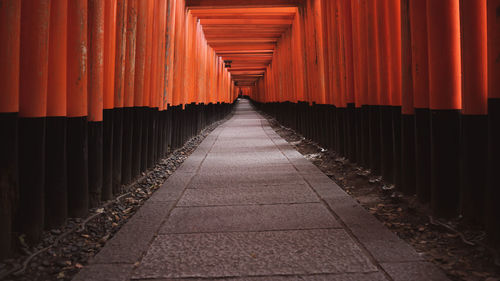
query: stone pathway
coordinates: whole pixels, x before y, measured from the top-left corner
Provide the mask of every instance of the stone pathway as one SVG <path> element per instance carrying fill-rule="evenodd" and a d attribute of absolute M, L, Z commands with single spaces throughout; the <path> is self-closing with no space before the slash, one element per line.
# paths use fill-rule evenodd
<path fill-rule="evenodd" d="M 197 149 L 99 253 L 73 280 L 81 281 L 156 280 L 292 280 L 378 281 L 383 280 L 420 281 L 449 280 L 435 266 L 425 261 L 407 244 L 387 229 L 340 188 L 271 129 L 266 120 L 253 110 L 247 100 L 241 100 L 233 117 L 210 134 Z"/>

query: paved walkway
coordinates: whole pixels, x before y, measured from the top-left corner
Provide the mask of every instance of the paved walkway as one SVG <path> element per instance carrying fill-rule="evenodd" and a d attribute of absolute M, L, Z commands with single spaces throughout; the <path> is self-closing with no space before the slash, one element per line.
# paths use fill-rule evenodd
<path fill-rule="evenodd" d="M 247 280 L 336 280 L 369 281 L 390 280 L 413 281 L 448 280 L 436 267 L 426 262 L 408 245 L 388 230 L 325 175 L 272 130 L 265 119 L 253 110 L 246 100 L 241 100 L 234 117 L 213 131 L 184 163 L 146 203 L 74 280 Z"/>

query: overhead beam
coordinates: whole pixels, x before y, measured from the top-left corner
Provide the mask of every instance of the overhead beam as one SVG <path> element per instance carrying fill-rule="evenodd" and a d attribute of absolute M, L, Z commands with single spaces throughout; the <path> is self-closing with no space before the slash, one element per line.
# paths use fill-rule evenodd
<path fill-rule="evenodd" d="M 267 19 L 284 20 L 293 20 L 294 18 L 294 14 L 268 14 L 264 15 L 260 14 L 247 14 L 249 13 L 241 14 L 211 14 L 213 13 L 207 14 L 198 14 L 192 13 L 193 15 L 202 20 L 203 19 L 256 19 L 263 20 Z"/>
<path fill-rule="evenodd" d="M 278 7 L 289 6 L 300 6 L 304 4 L 304 0 L 254 0 L 250 1 L 246 0 L 186 0 L 186 6 L 192 8 L 196 7 L 211 8 L 223 8 L 246 7 Z"/>
<path fill-rule="evenodd" d="M 221 8 L 215 9 L 211 8 L 207 9 L 202 7 L 190 7 L 190 11 L 194 16 L 203 15 L 220 15 L 218 14 L 225 15 L 230 14 L 253 15 L 280 15 L 287 14 L 292 15 L 297 12 L 297 7 L 282 7 L 250 8 L 247 7 L 243 8 L 227 8 L 225 9 Z"/>
<path fill-rule="evenodd" d="M 223 19 L 219 18 L 205 19 L 200 19 L 200 23 L 205 26 L 216 25 L 243 25 L 247 26 L 252 25 L 267 25 L 288 26 L 293 23 L 293 19 L 255 19 L 227 18 Z"/>

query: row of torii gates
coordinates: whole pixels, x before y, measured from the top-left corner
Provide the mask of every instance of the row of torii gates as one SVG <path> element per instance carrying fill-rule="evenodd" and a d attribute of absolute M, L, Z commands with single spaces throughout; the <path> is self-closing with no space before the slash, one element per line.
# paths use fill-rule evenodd
<path fill-rule="evenodd" d="M 0 0 L 0 210 L 0 257 L 8 256 L 15 236 L 25 233 L 35 243 L 43 230 L 59 226 L 69 216 L 83 217 L 102 200 L 109 200 L 161 158 L 209 124 L 224 117 L 239 94 L 247 95 L 261 109 L 274 115 L 279 121 L 371 170 L 407 194 L 415 194 L 422 203 L 428 203 L 435 215 L 448 218 L 462 215 L 467 219 L 486 226 L 492 241 L 497 243 L 500 236 L 499 210 L 496 205 L 500 197 L 497 175 L 500 170 L 500 0 L 112 0 Z"/>

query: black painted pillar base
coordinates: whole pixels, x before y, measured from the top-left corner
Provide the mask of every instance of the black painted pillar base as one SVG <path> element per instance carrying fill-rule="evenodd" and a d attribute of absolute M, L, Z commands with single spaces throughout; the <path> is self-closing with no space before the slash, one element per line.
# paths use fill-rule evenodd
<path fill-rule="evenodd" d="M 431 195 L 431 143 L 431 134 L 430 109 L 423 109 L 415 108 L 415 158 L 416 162 L 415 169 L 415 180 L 417 197 L 421 203 L 429 203 Z"/>
<path fill-rule="evenodd" d="M 68 175 L 68 213 L 70 217 L 85 217 L 88 213 L 89 201 L 88 178 L 89 180 L 88 165 L 88 123 L 86 117 L 69 117 L 67 125 L 67 143 Z"/>
<path fill-rule="evenodd" d="M 155 146 L 157 139 L 157 120 L 158 108 L 151 108 L 150 110 L 149 121 L 149 128 L 148 149 L 148 168 L 152 168 L 154 166 L 156 153 L 156 144 Z"/>
<path fill-rule="evenodd" d="M 312 119 L 310 124 L 311 130 L 311 139 L 315 141 L 317 143 L 321 145 L 322 144 L 321 142 L 320 133 L 322 129 L 323 125 L 321 118 L 321 105 L 315 104 L 313 104 L 313 105 L 310 110 L 311 110 L 311 115 Z"/>
<path fill-rule="evenodd" d="M 321 118 L 324 120 L 323 122 L 322 137 L 323 138 L 322 143 L 323 141 L 322 146 L 328 149 L 330 149 L 331 141 L 332 143 L 331 136 L 331 131 L 333 127 L 333 121 L 330 117 L 331 108 L 330 105 L 323 105 L 322 114 Z M 288 109 L 291 111 L 292 109 L 293 108 Z"/>
<path fill-rule="evenodd" d="M 142 136 L 141 143 L 140 164 L 140 173 L 145 172 L 148 168 L 148 156 L 149 150 L 148 152 L 149 147 L 148 146 L 150 134 L 149 129 L 150 128 L 149 123 L 151 111 L 151 108 L 147 107 L 143 107 L 145 108 L 142 108 L 143 114 L 141 127 L 142 133 L 141 131 Z"/>
<path fill-rule="evenodd" d="M 104 109 L 103 112 L 103 176 L 102 193 L 101 200 L 105 201 L 113 199 L 112 174 L 113 176 L 113 129 L 114 131 L 113 121 L 114 109 Z"/>
<path fill-rule="evenodd" d="M 46 122 L 46 161 L 45 194 L 45 229 L 51 229 L 56 228 L 64 223 L 68 215 L 67 186 L 67 158 L 66 139 L 67 129 L 66 125 L 67 121 L 67 117 L 47 117 Z"/>
<path fill-rule="evenodd" d="M 392 106 L 393 138 L 393 167 L 394 175 L 393 182 L 397 188 L 401 190 L 402 182 L 402 174 L 401 165 L 402 157 L 401 138 L 402 134 L 401 117 L 402 111 L 401 106 Z"/>
<path fill-rule="evenodd" d="M 337 110 L 338 129 L 338 138 L 339 144 L 337 152 L 341 155 L 345 157 L 346 156 L 347 148 L 347 142 L 346 117 L 346 113 L 347 109 L 344 107 L 338 107 Z"/>
<path fill-rule="evenodd" d="M 347 157 L 350 161 L 355 162 L 357 158 L 356 154 L 357 152 L 356 133 L 357 135 L 356 126 L 357 122 L 356 121 L 356 112 L 354 103 L 351 103 L 347 105 L 346 114 L 346 130 L 347 142 L 346 140 L 347 145 L 347 149 L 346 153 Z"/>
<path fill-rule="evenodd" d="M 369 105 L 369 149 L 370 153 L 369 166 L 374 174 L 380 174 L 381 170 L 381 137 L 380 132 L 381 134 L 380 125 L 380 106 Z"/>
<path fill-rule="evenodd" d="M 112 187 L 113 195 L 119 195 L 122 191 L 122 165 L 123 127 L 123 122 L 124 108 L 115 108 L 113 111 L 113 150 L 112 155 L 113 159 L 112 166 Z"/>
<path fill-rule="evenodd" d="M 165 110 L 160 113 L 162 113 L 163 125 L 163 157 L 166 157 L 168 154 L 168 145 L 169 147 L 168 140 L 168 112 L 169 111 Z"/>
<path fill-rule="evenodd" d="M 171 153 L 172 151 L 172 110 L 170 106 L 166 112 L 166 118 L 167 134 L 166 138 L 167 146 L 167 153 Z"/>
<path fill-rule="evenodd" d="M 89 133 L 88 137 L 89 139 L 88 146 L 89 150 L 88 154 L 88 158 L 89 186 L 88 185 L 89 193 L 89 207 L 93 208 L 98 206 L 101 200 L 102 195 L 103 177 L 103 122 L 89 122 L 88 125 Z"/>
<path fill-rule="evenodd" d="M 330 111 L 330 105 L 329 105 L 324 104 L 323 107 L 321 115 L 321 119 L 323 120 L 322 137 L 322 146 L 328 149 L 331 142 L 331 133 L 330 133 L 332 126 L 333 126 L 332 121 L 329 117 Z"/>
<path fill-rule="evenodd" d="M 500 209 L 497 204 L 500 200 L 500 178 L 499 180 L 500 171 L 500 99 L 488 99 L 488 127 L 489 137 L 488 162 L 489 170 L 488 168 L 489 175 L 487 189 L 487 196 L 486 227 L 490 243 L 498 249 L 500 249 Z"/>
<path fill-rule="evenodd" d="M 431 110 L 431 206 L 434 213 L 440 217 L 451 218 L 458 215 L 460 178 L 460 147 L 459 143 L 460 137 L 460 110 Z"/>
<path fill-rule="evenodd" d="M 380 106 L 380 139 L 381 143 L 380 150 L 381 148 L 380 154 L 381 164 L 380 168 L 382 177 L 389 182 L 393 182 L 394 174 L 394 156 L 393 154 L 394 150 L 393 137 L 392 106 Z"/>
<path fill-rule="evenodd" d="M 157 161 L 163 157 L 165 152 L 163 142 L 164 144 L 164 123 L 163 112 L 165 111 L 159 111 L 158 114 L 158 130 L 157 149 L 158 147 Z"/>
<path fill-rule="evenodd" d="M 140 176 L 141 170 L 141 165 L 142 157 L 141 158 L 142 151 L 142 129 L 143 119 L 145 108 L 143 107 L 134 107 L 132 110 L 133 114 L 133 118 L 132 123 L 133 123 L 132 138 L 132 144 L 131 151 L 132 155 L 131 164 L 131 178 L 132 180 Z"/>
<path fill-rule="evenodd" d="M 134 108 L 130 107 L 125 107 L 123 114 L 123 122 L 122 157 L 122 176 L 121 181 L 123 185 L 129 184 L 132 180 L 132 165 L 133 133 L 133 129 L 134 124 L 133 120 L 134 114 Z"/>
<path fill-rule="evenodd" d="M 361 108 L 361 120 L 361 150 L 362 156 L 361 161 L 361 165 L 365 167 L 370 167 L 370 114 L 371 110 L 370 106 L 364 104 Z"/>
<path fill-rule="evenodd" d="M 338 152 L 340 147 L 339 130 L 340 130 L 339 126 L 338 109 L 336 106 L 332 106 L 331 116 L 332 122 L 332 149 L 336 152 Z"/>
<path fill-rule="evenodd" d="M 174 106 L 171 108 L 172 112 L 172 149 L 174 150 L 178 148 L 179 140 L 179 106 Z M 210 120 L 212 123 L 212 109 L 210 112 Z M 212 107 L 212 104 L 209 105 Z"/>
<path fill-rule="evenodd" d="M 154 152 L 155 150 L 154 159 L 154 163 L 156 163 L 160 158 L 161 153 L 161 149 L 160 145 L 159 145 L 161 141 L 160 139 L 161 135 L 160 136 L 161 128 L 162 124 L 160 119 L 161 111 L 158 109 L 155 113 L 154 120 L 155 118 L 155 133 Z"/>
<path fill-rule="evenodd" d="M 22 233 L 27 234 L 27 240 L 32 243 L 36 242 L 40 239 L 44 225 L 44 220 L 45 200 L 44 196 L 45 174 L 45 151 L 46 117 L 38 118 L 19 118 L 19 197 L 20 201 L 18 215 L 16 219 L 16 228 Z"/>
<path fill-rule="evenodd" d="M 8 257 L 12 252 L 13 239 L 12 234 L 14 215 L 17 203 L 19 190 L 18 181 L 18 120 L 17 113 L 0 113 L 0 129 L 2 133 L 0 136 L 0 260 Z"/>
<path fill-rule="evenodd" d="M 186 120 L 187 122 L 185 123 L 186 127 L 186 134 L 185 141 L 186 141 L 193 136 L 194 121 L 194 117 L 193 115 L 194 111 L 193 104 L 188 104 L 190 105 L 186 105 Z M 223 114 L 223 107 L 221 111 L 221 117 Z"/>
<path fill-rule="evenodd" d="M 415 174 L 415 167 L 416 163 L 415 154 L 415 116 L 412 114 L 403 114 L 401 117 L 401 189 L 404 193 L 408 195 L 412 195 L 416 193 Z"/>
<path fill-rule="evenodd" d="M 462 142 L 461 181 L 461 212 L 465 220 L 474 223 L 484 224 L 484 210 L 486 194 L 485 194 L 488 172 L 487 174 L 488 152 L 488 115 L 462 115 Z"/>
<path fill-rule="evenodd" d="M 189 116 L 188 116 L 186 107 L 184 107 L 183 109 L 181 105 L 180 112 L 180 137 L 179 148 L 183 146 L 186 140 L 187 135 L 188 131 L 188 120 Z M 220 116 L 220 112 L 218 109 L 216 112 L 217 116 L 216 118 L 218 122 Z M 220 109 L 220 103 L 217 103 L 217 108 Z"/>
<path fill-rule="evenodd" d="M 354 109 L 355 135 L 355 147 L 356 153 L 355 157 L 354 162 L 358 164 L 358 165 L 362 165 L 363 161 L 363 153 L 362 144 L 363 140 L 362 125 L 362 108 L 360 107 L 355 107 Z"/>
<path fill-rule="evenodd" d="M 325 108 L 325 112 L 324 117 L 326 121 L 326 133 L 325 131 L 326 137 L 326 142 L 325 147 L 331 150 L 333 150 L 333 145 L 335 141 L 334 138 L 334 131 L 335 125 L 333 115 L 334 110 L 335 110 L 334 106 L 330 105 L 329 105 Z"/>

